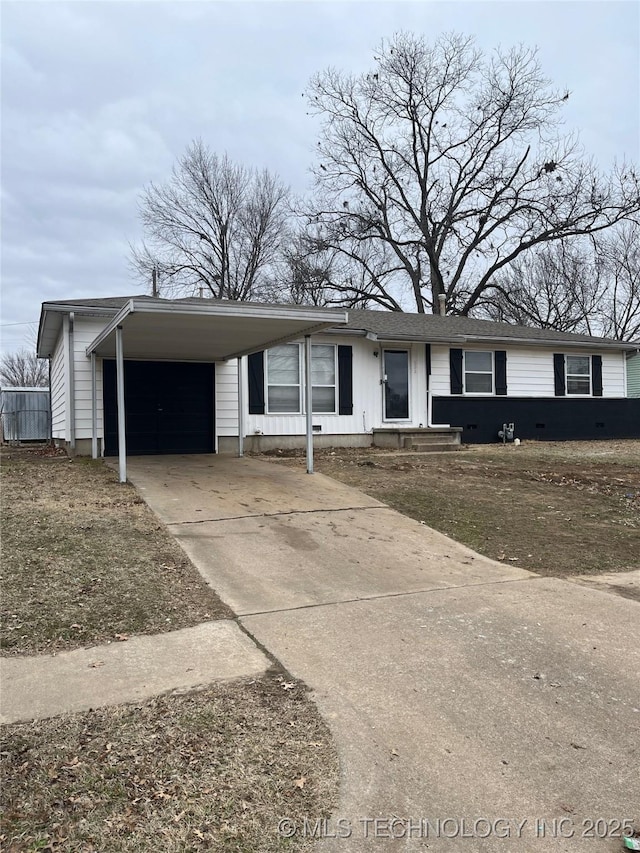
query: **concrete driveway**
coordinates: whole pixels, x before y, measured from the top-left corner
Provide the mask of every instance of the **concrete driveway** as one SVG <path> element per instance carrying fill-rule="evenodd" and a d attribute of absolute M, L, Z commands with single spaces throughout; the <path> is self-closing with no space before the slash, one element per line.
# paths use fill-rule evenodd
<path fill-rule="evenodd" d="M 130 478 L 218 593 L 236 611 L 243 626 L 295 676 L 307 682 L 335 735 L 342 762 L 341 800 L 330 821 L 282 827 L 282 832 L 325 835 L 328 847 L 343 850 L 401 849 L 422 850 L 620 850 L 620 822 L 640 819 L 640 604 L 610 593 L 536 575 L 485 559 L 438 533 L 333 480 L 254 459 L 185 456 L 130 459 Z"/>

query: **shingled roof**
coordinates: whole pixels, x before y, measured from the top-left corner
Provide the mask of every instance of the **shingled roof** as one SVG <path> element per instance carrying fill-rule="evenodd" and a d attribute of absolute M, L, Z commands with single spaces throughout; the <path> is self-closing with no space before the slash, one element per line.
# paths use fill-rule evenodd
<path fill-rule="evenodd" d="M 582 341 L 586 343 L 612 343 L 611 339 L 524 326 L 460 316 L 444 316 L 427 314 L 359 310 L 349 309 L 348 329 L 363 329 L 383 339 L 387 336 L 393 339 L 411 339 L 415 338 L 429 340 L 440 338 L 447 339 L 458 337 L 474 338 L 527 340 L 554 343 L 564 341 L 576 343 Z"/>
<path fill-rule="evenodd" d="M 636 345 L 627 344 L 606 338 L 510 324 L 468 317 L 353 309 L 348 309 L 349 321 L 340 331 L 362 332 L 380 340 L 431 341 L 454 342 L 458 340 L 492 341 L 501 340 L 523 343 L 552 344 L 566 343 L 576 345 L 582 344 L 594 346 L 616 346 L 622 349 L 634 349 Z M 60 300 L 45 303 L 43 307 L 77 308 L 111 310 L 115 313 L 131 299 L 146 299 L 164 304 L 172 302 L 176 304 L 187 302 L 212 304 L 213 299 L 194 297 L 171 300 L 144 295 L 116 297 Z M 282 307 L 281 303 L 267 303 L 273 307 Z"/>

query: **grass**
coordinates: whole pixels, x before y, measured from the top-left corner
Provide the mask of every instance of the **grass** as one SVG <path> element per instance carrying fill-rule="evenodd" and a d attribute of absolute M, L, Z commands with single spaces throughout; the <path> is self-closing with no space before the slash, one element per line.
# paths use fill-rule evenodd
<path fill-rule="evenodd" d="M 5 728 L 1 751 L 3 816 L 0 825 L 0 845 L 6 853 L 31 853 L 35 851 L 73 851 L 77 853 L 131 853 L 212 850 L 225 852 L 301 850 L 304 838 L 285 839 L 278 836 L 278 821 L 286 816 L 300 824 L 304 815 L 327 816 L 335 802 L 337 762 L 328 731 L 302 686 L 273 671 L 262 678 L 218 685 L 198 693 L 165 696 L 134 706 L 121 706 Z"/>
<path fill-rule="evenodd" d="M 274 668 L 260 678 L 217 684 L 200 691 L 170 694 L 134 705 L 123 705 L 3 727 L 0 749 L 0 848 L 8 853 L 71 851 L 78 853 L 215 850 L 224 853 L 299 851 L 307 845 L 304 837 L 279 837 L 279 819 L 325 818 L 335 804 L 338 781 L 337 757 L 329 732 L 302 685 Z M 13 448 L 2 455 L 3 552 L 2 650 L 11 655 L 53 652 L 104 642 L 124 635 L 168 631 L 212 619 L 233 617 L 131 487 L 118 484 L 114 473 L 99 463 Z"/>
<path fill-rule="evenodd" d="M 356 487 L 409 516 L 423 522 L 491 558 L 509 562 L 542 574 L 558 576 L 629 571 L 640 567 L 640 441 L 528 443 L 519 446 L 477 445 L 456 453 L 414 454 L 372 450 L 335 450 L 317 452 L 315 469 Z M 287 459 L 287 464 L 302 464 L 300 459 Z"/>
<path fill-rule="evenodd" d="M 181 549 L 130 486 L 118 484 L 116 474 L 97 461 L 44 456 L 39 451 L 12 448 L 3 452 L 1 470 L 3 591 L 0 630 L 0 647 L 3 654 L 32 654 L 58 651 L 102 643 L 123 635 L 163 632 L 233 615 L 201 577 Z"/>

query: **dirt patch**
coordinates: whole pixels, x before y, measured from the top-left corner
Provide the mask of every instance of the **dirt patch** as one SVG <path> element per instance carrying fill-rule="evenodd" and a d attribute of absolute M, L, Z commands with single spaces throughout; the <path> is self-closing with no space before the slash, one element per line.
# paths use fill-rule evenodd
<path fill-rule="evenodd" d="M 33 654 L 89 646 L 130 635 L 169 631 L 233 615 L 206 584 L 178 545 L 130 486 L 118 484 L 116 474 L 99 462 L 48 454 L 42 450 L 8 449 L 2 453 L 3 587 L 0 634 L 2 654 Z"/>
<path fill-rule="evenodd" d="M 528 443 L 519 446 L 471 446 L 457 453 L 417 454 L 376 450 L 340 449 L 316 451 L 315 469 L 355 487 L 489 557 L 544 574 L 556 576 L 633 570 L 640 566 L 640 441 Z M 281 464 L 302 465 L 304 461 L 294 457 L 282 460 Z"/>
<path fill-rule="evenodd" d="M 640 602 L 640 590 L 636 589 L 632 589 L 628 587 L 614 584 L 610 584 L 608 587 L 611 591 L 615 592 L 623 597 Z"/>
<path fill-rule="evenodd" d="M 287 816 L 300 825 L 304 816 L 326 817 L 336 802 L 338 761 L 327 729 L 301 685 L 274 671 L 262 678 L 215 686 L 194 694 L 164 696 L 142 704 L 105 709 L 33 723 L 6 727 L 0 756 L 3 770 L 1 848 L 9 853 L 62 850 L 86 853 L 130 851 L 259 851 L 301 850 L 302 838 L 286 839 L 278 835 L 278 822 Z"/>

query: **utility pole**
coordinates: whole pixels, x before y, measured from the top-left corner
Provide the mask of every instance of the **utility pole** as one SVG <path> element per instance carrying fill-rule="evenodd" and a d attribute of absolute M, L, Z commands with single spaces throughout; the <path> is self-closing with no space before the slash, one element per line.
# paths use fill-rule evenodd
<path fill-rule="evenodd" d="M 158 297 L 157 276 L 157 268 L 154 263 L 152 270 L 152 297 Z"/>

